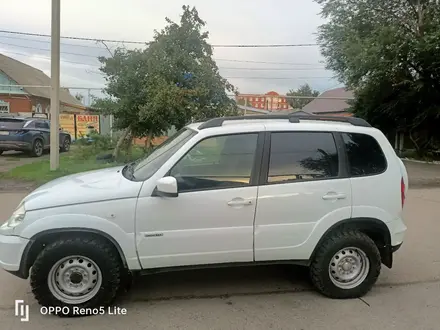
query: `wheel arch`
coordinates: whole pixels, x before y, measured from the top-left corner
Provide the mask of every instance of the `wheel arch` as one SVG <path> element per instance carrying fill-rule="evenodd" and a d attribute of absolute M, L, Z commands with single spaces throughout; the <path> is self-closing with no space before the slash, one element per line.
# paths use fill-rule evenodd
<path fill-rule="evenodd" d="M 124 268 L 128 269 L 127 260 L 121 247 L 117 241 L 107 233 L 96 229 L 88 228 L 59 228 L 53 229 L 45 230 L 34 235 L 30 240 L 23 253 L 20 265 L 20 269 L 15 275 L 25 279 L 29 278 L 29 271 L 37 257 L 44 248 L 44 247 L 53 242 L 64 237 L 72 237 L 72 234 L 80 234 L 99 238 L 104 240 L 112 246 L 118 254 Z"/>
<path fill-rule="evenodd" d="M 319 240 L 314 249 L 309 261 L 313 260 L 319 247 L 327 237 L 336 231 L 344 229 L 353 229 L 361 232 L 365 234 L 373 240 L 378 248 L 381 256 L 382 263 L 389 268 L 391 268 L 393 263 L 391 241 L 391 234 L 386 224 L 381 220 L 374 218 L 349 218 L 351 219 L 342 220 L 328 228 Z"/>

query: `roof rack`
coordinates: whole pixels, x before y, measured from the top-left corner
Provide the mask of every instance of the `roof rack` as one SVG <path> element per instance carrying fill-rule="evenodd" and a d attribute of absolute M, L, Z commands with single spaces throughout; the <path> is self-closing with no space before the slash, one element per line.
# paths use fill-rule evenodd
<path fill-rule="evenodd" d="M 208 128 L 221 127 L 225 121 L 236 120 L 259 120 L 284 119 L 289 120 L 290 123 L 300 123 L 301 120 L 321 121 L 325 121 L 340 122 L 349 123 L 354 126 L 367 127 L 372 127 L 368 122 L 363 119 L 355 117 L 324 116 L 318 115 L 297 115 L 293 114 L 273 115 L 253 115 L 247 116 L 225 117 L 214 118 L 207 121 L 201 124 L 197 129 L 202 130 Z"/>

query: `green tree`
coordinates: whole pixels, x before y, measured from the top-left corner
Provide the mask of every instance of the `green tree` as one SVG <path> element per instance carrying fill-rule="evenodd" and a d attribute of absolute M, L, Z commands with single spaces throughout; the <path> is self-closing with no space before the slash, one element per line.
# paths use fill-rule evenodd
<path fill-rule="evenodd" d="M 336 72 L 340 80 L 355 92 L 356 99 L 352 104 L 352 109 L 355 115 L 366 119 L 383 130 L 402 129 L 409 133 L 416 149 L 421 153 L 434 146 L 434 141 L 439 138 L 438 128 L 440 112 L 440 57 L 438 56 L 440 47 L 440 4 L 438 0 L 398 0 L 394 1 L 372 0 L 314 0 L 322 5 L 322 16 L 328 21 L 319 28 L 318 38 L 323 55 L 327 58 L 327 68 Z"/>
<path fill-rule="evenodd" d="M 101 70 L 105 75 L 107 82 L 105 91 L 108 97 L 94 103 L 101 109 L 114 115 L 116 128 L 124 131 L 115 150 L 115 157 L 124 140 L 132 136 L 141 137 L 147 136 L 151 138 L 161 134 L 173 126 L 178 129 L 191 121 L 233 114 L 237 111 L 235 103 L 226 93 L 234 91 L 234 87 L 225 79 L 220 76 L 218 68 L 212 57 L 212 48 L 208 42 L 208 32 L 203 31 L 205 23 L 199 16 L 197 10 L 183 5 L 183 13 L 178 24 L 166 18 L 167 25 L 162 31 L 155 31 L 154 40 L 144 49 L 128 50 L 117 48 L 111 58 L 100 58 L 102 65 Z"/>
<path fill-rule="evenodd" d="M 301 85 L 297 90 L 291 90 L 285 95 L 290 96 L 297 96 L 312 97 L 316 97 L 320 94 L 318 90 L 313 90 L 310 85 L 306 83 L 306 84 Z M 298 98 L 289 98 L 288 101 L 290 105 L 291 106 L 295 109 L 302 109 L 305 105 L 309 103 L 313 100 L 312 98 L 308 99 Z"/>

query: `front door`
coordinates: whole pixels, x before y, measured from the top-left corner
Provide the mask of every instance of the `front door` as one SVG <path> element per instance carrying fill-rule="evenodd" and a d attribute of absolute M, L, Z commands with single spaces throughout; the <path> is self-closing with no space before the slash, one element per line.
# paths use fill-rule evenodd
<path fill-rule="evenodd" d="M 210 137 L 200 141 L 175 164 L 167 175 L 175 177 L 178 183 L 178 197 L 141 197 L 138 201 L 136 219 L 137 246 L 142 268 L 150 268 L 205 264 L 253 261 L 253 231 L 257 192 L 257 184 L 259 168 L 256 155 L 263 147 L 256 141 L 262 141 L 261 133 L 250 133 Z"/>

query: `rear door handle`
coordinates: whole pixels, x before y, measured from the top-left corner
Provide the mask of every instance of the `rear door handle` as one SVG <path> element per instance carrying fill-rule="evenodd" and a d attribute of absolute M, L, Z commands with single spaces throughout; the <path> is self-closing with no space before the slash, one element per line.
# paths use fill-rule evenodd
<path fill-rule="evenodd" d="M 324 200 L 337 200 L 344 199 L 346 198 L 346 194 L 341 193 L 337 193 L 331 192 L 332 193 L 328 193 L 321 198 Z"/>
<path fill-rule="evenodd" d="M 229 207 L 230 206 L 232 207 L 237 206 L 243 206 L 252 205 L 252 200 L 248 199 L 239 198 L 235 198 L 233 199 L 227 203 Z"/>

